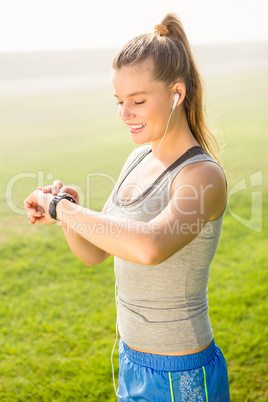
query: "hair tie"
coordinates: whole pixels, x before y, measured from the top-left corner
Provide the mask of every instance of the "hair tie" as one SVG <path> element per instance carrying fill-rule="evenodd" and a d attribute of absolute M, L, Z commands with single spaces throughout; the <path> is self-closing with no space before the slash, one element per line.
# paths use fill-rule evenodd
<path fill-rule="evenodd" d="M 163 24 L 159 24 L 155 26 L 154 31 L 154 32 L 164 36 L 166 36 L 169 32 L 168 28 L 164 25 Z"/>

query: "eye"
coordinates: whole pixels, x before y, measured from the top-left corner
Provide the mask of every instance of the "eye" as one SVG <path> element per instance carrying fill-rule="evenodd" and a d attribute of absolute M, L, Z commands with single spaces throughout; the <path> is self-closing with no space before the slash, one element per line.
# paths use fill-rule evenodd
<path fill-rule="evenodd" d="M 145 103 L 145 101 L 140 101 L 142 102 L 135 102 L 136 105 L 140 105 Z"/>
<path fill-rule="evenodd" d="M 118 105 L 122 105 L 124 103 L 122 101 L 118 101 L 117 104 Z"/>

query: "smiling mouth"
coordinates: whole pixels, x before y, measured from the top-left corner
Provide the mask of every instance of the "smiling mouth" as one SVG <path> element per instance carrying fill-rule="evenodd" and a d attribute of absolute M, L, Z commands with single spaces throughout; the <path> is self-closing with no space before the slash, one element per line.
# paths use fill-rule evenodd
<path fill-rule="evenodd" d="M 128 126 L 130 131 L 133 132 L 137 132 L 143 129 L 146 125 L 147 124 L 139 124 L 133 125 L 135 124 L 130 125 L 130 123 Z"/>

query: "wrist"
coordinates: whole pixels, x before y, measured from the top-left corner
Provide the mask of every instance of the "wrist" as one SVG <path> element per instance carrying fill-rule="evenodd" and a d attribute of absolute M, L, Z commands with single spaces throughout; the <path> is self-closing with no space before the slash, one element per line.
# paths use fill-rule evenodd
<path fill-rule="evenodd" d="M 57 218 L 61 223 L 61 225 L 63 225 L 66 227 L 68 227 L 70 222 L 69 223 L 69 218 L 71 218 L 71 222 L 73 222 L 73 216 L 78 212 L 76 211 L 77 204 L 71 202 L 66 199 L 61 199 L 57 206 Z"/>
<path fill-rule="evenodd" d="M 50 203 L 49 206 L 49 215 L 50 215 L 52 219 L 59 220 L 58 217 L 57 210 L 58 204 L 61 202 L 59 201 L 65 200 L 69 202 L 67 203 L 71 203 L 76 204 L 75 198 L 66 193 L 61 193 L 54 197 L 53 198 Z"/>

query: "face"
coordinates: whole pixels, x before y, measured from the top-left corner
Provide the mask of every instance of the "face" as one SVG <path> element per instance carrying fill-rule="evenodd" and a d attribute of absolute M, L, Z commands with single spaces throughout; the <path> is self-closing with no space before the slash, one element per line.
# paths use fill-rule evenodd
<path fill-rule="evenodd" d="M 148 62 L 137 66 L 125 66 L 118 70 L 113 70 L 113 80 L 114 94 L 117 100 L 118 106 L 118 112 L 119 116 L 128 127 L 132 140 L 137 144 L 144 144 L 150 142 L 159 142 L 164 134 L 171 111 L 174 95 L 170 89 L 168 89 L 160 82 L 153 80 L 152 75 L 152 63 Z"/>

